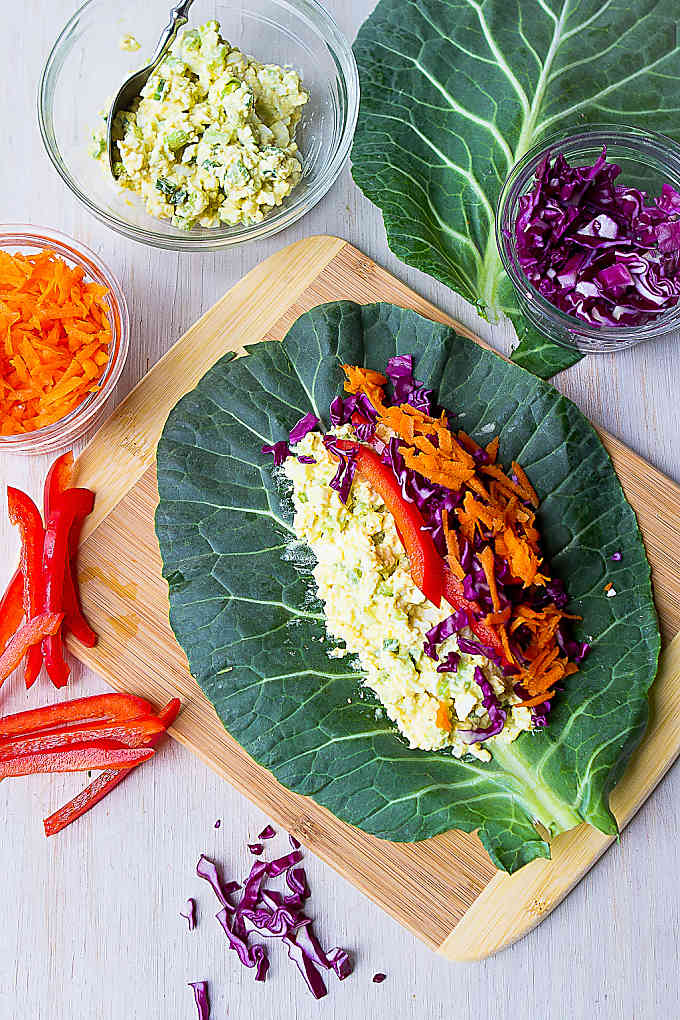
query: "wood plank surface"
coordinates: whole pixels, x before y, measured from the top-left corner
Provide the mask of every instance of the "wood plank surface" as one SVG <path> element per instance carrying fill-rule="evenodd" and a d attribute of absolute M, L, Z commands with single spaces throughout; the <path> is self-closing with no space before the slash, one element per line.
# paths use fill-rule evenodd
<path fill-rule="evenodd" d="M 94 525 L 82 551 L 81 579 L 86 607 L 102 640 L 92 651 L 72 643 L 71 651 L 115 686 L 161 700 L 178 693 L 187 704 L 175 733 L 179 739 L 425 942 L 453 958 L 481 957 L 508 943 L 539 922 L 590 868 L 611 841 L 585 825 L 557 840 L 553 863 L 536 862 L 506 884 L 498 878 L 476 837 L 453 831 L 424 843 L 407 845 L 376 840 L 342 823 L 309 800 L 287 792 L 230 738 L 191 676 L 167 621 L 167 591 L 152 525 L 157 495 L 153 455 L 165 418 L 177 399 L 228 349 L 242 354 L 246 346 L 262 338 L 279 340 L 302 312 L 324 301 L 347 297 L 360 302 L 383 300 L 409 307 L 444 322 L 454 322 L 350 245 L 335 238 L 310 238 L 283 250 L 248 275 L 187 333 L 135 390 L 104 427 L 78 463 L 78 481 L 101 492 Z M 680 488 L 612 437 L 602 434 L 640 523 L 653 567 L 657 603 L 665 636 L 669 639 L 680 630 Z M 677 655 L 669 657 L 655 689 L 662 708 L 647 739 L 643 764 L 630 770 L 619 791 L 619 819 L 623 825 L 639 807 L 680 749 Z M 520 908 L 520 889 L 533 890 Z"/>

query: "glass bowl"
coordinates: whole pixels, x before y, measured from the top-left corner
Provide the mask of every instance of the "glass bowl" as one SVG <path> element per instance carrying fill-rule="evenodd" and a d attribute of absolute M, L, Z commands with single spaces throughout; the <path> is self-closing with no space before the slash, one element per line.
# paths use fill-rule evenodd
<path fill-rule="evenodd" d="M 146 213 L 141 199 L 130 191 L 119 193 L 101 164 L 88 153 L 93 130 L 101 123 L 101 114 L 126 78 L 146 63 L 168 18 L 170 0 L 117 0 L 87 0 L 62 30 L 47 60 L 40 83 L 38 101 L 41 134 L 50 159 L 72 192 L 91 212 L 110 227 L 132 239 L 163 248 L 186 251 L 212 250 L 253 239 L 270 236 L 292 225 L 317 203 L 333 184 L 348 157 L 358 112 L 359 96 L 358 72 L 350 44 L 318 0 L 197 0 L 191 10 L 189 27 L 216 18 L 223 34 L 231 43 L 262 62 L 290 65 L 300 73 L 311 100 L 304 106 L 296 137 L 303 165 L 303 178 L 288 198 L 259 224 L 181 230 Z M 129 32 L 141 43 L 141 50 L 132 53 L 121 50 L 119 41 Z"/>
<path fill-rule="evenodd" d="M 496 217 L 496 238 L 502 263 L 514 286 L 522 312 L 541 333 L 562 346 L 586 353 L 608 353 L 633 346 L 643 341 L 654 339 L 680 328 L 680 304 L 663 312 L 649 323 L 639 326 L 593 326 L 558 309 L 542 296 L 526 278 L 519 263 L 516 250 L 515 229 L 519 198 L 532 190 L 536 168 L 549 152 L 553 157 L 561 153 L 571 165 L 592 165 L 606 144 L 607 159 L 621 165 L 621 174 L 616 182 L 640 188 L 651 197 L 658 197 L 665 182 L 680 192 L 680 146 L 662 134 L 614 125 L 591 125 L 586 129 L 551 136 L 530 150 L 511 171 L 500 195 Z"/>
<path fill-rule="evenodd" d="M 124 295 L 116 278 L 101 260 L 86 246 L 56 231 L 32 225 L 0 225 L 0 249 L 12 253 L 29 254 L 50 249 L 72 266 L 79 265 L 84 271 L 86 280 L 106 287 L 109 293 L 104 299 L 111 328 L 112 340 L 108 363 L 100 380 L 100 388 L 59 421 L 29 433 L 0 437 L 0 453 L 32 455 L 44 454 L 58 449 L 70 447 L 101 419 L 107 402 L 122 372 L 129 351 L 129 315 Z"/>

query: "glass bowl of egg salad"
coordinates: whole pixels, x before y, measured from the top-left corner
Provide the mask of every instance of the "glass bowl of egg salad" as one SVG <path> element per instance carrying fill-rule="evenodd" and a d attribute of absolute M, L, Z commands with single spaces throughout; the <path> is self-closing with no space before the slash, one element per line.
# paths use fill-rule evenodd
<path fill-rule="evenodd" d="M 148 64 L 168 15 L 169 0 L 119 0 L 88 0 L 63 28 L 47 60 L 39 88 L 39 125 L 50 160 L 76 197 L 102 222 L 132 239 L 163 248 L 188 251 L 218 249 L 247 240 L 268 237 L 290 226 L 319 202 L 337 178 L 349 154 L 359 106 L 359 81 L 351 45 L 318 0 L 195 0 L 189 20 L 140 93 L 115 120 L 113 173 L 105 150 L 106 119 L 111 102 L 126 78 Z"/>

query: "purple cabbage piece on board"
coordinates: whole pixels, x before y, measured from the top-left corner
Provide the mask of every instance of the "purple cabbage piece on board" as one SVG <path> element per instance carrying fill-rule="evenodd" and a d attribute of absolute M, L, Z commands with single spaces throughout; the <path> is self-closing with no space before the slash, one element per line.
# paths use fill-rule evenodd
<path fill-rule="evenodd" d="M 268 840 L 276 836 L 276 831 L 270 823 L 258 834 L 258 840 Z"/>

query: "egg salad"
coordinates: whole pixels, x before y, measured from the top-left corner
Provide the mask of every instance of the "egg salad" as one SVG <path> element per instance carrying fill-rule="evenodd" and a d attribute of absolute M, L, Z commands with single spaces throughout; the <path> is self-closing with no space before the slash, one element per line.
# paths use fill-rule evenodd
<path fill-rule="evenodd" d="M 459 648 L 455 634 L 437 647 L 437 662 L 424 653 L 425 632 L 450 615 L 451 609 L 444 601 L 438 610 L 412 582 L 409 562 L 391 516 L 375 490 L 359 476 L 355 477 L 346 506 L 330 486 L 339 462 L 326 450 L 319 432 L 309 432 L 296 446 L 281 468 L 292 484 L 295 532 L 311 549 L 317 561 L 313 574 L 324 609 L 328 636 L 339 644 L 332 656 L 357 656 L 367 686 L 376 693 L 388 715 L 412 748 L 431 750 L 448 748 L 456 758 L 470 753 L 482 760 L 488 760 L 495 741 L 509 743 L 532 726 L 530 709 L 516 706 L 519 698 L 511 691 L 498 668 L 483 657 L 460 653 L 456 672 L 437 672 L 437 667 Z M 488 726 L 488 718 L 474 670 L 481 666 L 508 718 L 501 733 L 480 743 L 470 743 L 464 732 Z M 335 430 L 340 439 L 353 437 L 350 425 Z M 442 702 L 447 714 L 446 729 L 441 724 Z M 460 636 L 475 637 L 465 628 Z"/>
<path fill-rule="evenodd" d="M 272 64 L 262 65 L 223 40 L 216 20 L 182 32 L 130 108 L 119 115 L 113 128 L 120 158 L 113 170 L 119 185 L 142 196 L 148 213 L 182 228 L 258 223 L 287 197 L 303 176 L 295 136 L 303 105 L 309 100 L 296 71 Z M 106 161 L 105 125 L 95 133 L 92 155 Z"/>

